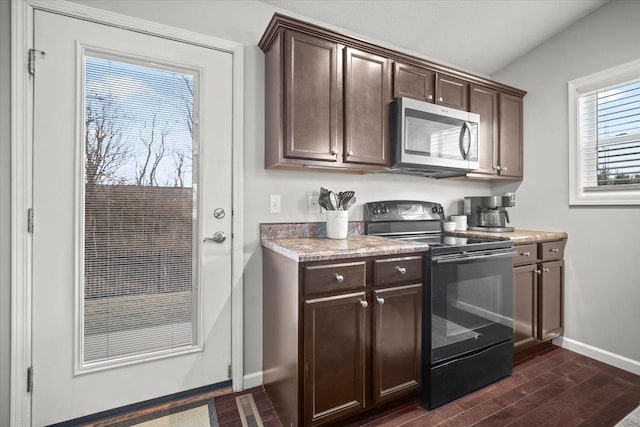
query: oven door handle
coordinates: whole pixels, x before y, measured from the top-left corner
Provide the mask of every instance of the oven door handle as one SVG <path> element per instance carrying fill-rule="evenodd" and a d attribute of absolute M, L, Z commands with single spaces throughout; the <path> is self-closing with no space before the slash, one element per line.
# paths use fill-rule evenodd
<path fill-rule="evenodd" d="M 513 258 L 517 256 L 517 251 L 508 251 L 494 254 L 472 255 L 469 256 L 465 255 L 461 255 L 453 257 L 442 258 L 438 259 L 437 257 L 431 261 L 437 265 L 450 264 L 459 264 L 477 262 L 488 260 L 504 259 Z"/>

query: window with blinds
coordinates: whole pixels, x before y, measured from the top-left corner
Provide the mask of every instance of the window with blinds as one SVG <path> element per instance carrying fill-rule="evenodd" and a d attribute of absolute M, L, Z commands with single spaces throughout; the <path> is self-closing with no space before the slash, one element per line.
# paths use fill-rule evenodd
<path fill-rule="evenodd" d="M 569 82 L 570 107 L 570 117 L 576 117 L 572 124 L 571 145 L 572 166 L 570 188 L 572 204 L 640 204 L 640 61 Z"/>
<path fill-rule="evenodd" d="M 197 344 L 197 247 L 194 243 L 197 230 L 197 173 L 193 147 L 193 128 L 195 77 L 193 72 L 95 54 L 84 58 L 84 216 L 82 308 L 81 312 L 82 332 L 81 359 L 85 367 L 139 359 L 185 350 Z"/>

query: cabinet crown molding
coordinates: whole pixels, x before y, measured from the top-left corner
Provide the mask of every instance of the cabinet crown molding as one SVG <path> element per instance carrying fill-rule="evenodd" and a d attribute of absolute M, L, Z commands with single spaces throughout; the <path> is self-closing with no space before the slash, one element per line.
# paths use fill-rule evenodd
<path fill-rule="evenodd" d="M 261 50 L 267 52 L 279 32 L 286 30 L 292 30 L 308 34 L 361 50 L 407 64 L 427 68 L 440 73 L 444 73 L 477 84 L 519 97 L 523 97 L 527 92 L 523 90 L 443 65 L 415 56 L 380 46 L 362 39 L 342 34 L 315 24 L 310 23 L 275 12 L 258 44 Z"/>

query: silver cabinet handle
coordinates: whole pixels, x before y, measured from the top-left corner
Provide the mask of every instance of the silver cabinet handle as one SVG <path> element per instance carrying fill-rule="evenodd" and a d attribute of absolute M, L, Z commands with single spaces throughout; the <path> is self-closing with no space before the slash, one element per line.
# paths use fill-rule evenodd
<path fill-rule="evenodd" d="M 430 93 L 427 97 L 427 100 L 431 101 L 432 99 L 433 101 L 433 97 Z"/>
<path fill-rule="evenodd" d="M 545 272 L 545 273 L 551 271 L 547 268 L 543 268 L 542 271 Z"/>
<path fill-rule="evenodd" d="M 552 248 L 548 250 L 551 252 L 554 253 L 559 253 L 559 249 L 557 248 Z"/>
<path fill-rule="evenodd" d="M 353 152 L 352 151 L 348 151 L 347 153 L 347 157 L 351 157 L 353 156 Z"/>
<path fill-rule="evenodd" d="M 344 276 L 340 274 L 335 274 L 335 280 L 340 283 L 344 281 Z"/>
<path fill-rule="evenodd" d="M 403 275 L 406 274 L 407 271 L 405 267 L 397 266 L 396 265 L 396 270 L 397 270 L 399 274 Z"/>
<path fill-rule="evenodd" d="M 499 165 L 494 168 L 498 171 L 500 171 L 502 169 L 501 166 L 499 166 Z"/>
<path fill-rule="evenodd" d="M 535 273 L 539 275 L 543 274 L 542 273 L 542 271 L 540 270 L 534 270 Z"/>
<path fill-rule="evenodd" d="M 501 170 L 506 172 L 508 169 L 506 166 L 505 167 L 501 167 Z"/>
<path fill-rule="evenodd" d="M 377 300 L 378 304 L 382 305 L 386 302 L 385 301 L 383 298 L 376 296 L 376 302 Z"/>
<path fill-rule="evenodd" d="M 222 243 L 226 240 L 226 236 L 224 232 L 220 231 L 216 231 L 218 232 L 215 232 L 212 238 L 204 238 L 203 241 L 205 242 L 209 242 Z"/>
<path fill-rule="evenodd" d="M 526 251 L 528 252 L 521 252 L 520 255 L 523 256 L 529 257 L 531 255 L 530 252 Z"/>
<path fill-rule="evenodd" d="M 444 102 L 443 101 L 443 97 L 438 97 L 437 101 L 440 103 Z"/>
<path fill-rule="evenodd" d="M 364 300 L 359 300 L 360 304 L 363 308 L 367 308 L 368 306 L 368 302 Z"/>

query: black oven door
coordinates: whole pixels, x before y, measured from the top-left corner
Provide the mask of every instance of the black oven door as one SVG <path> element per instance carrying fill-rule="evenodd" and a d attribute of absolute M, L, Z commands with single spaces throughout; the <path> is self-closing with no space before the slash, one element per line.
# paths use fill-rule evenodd
<path fill-rule="evenodd" d="M 426 319 L 425 331 L 430 334 L 430 359 L 431 365 L 439 364 L 456 357 L 512 339 L 513 333 L 513 258 L 516 253 L 510 249 L 505 250 L 484 251 L 431 257 L 428 266 L 428 297 L 426 306 L 430 307 Z"/>

